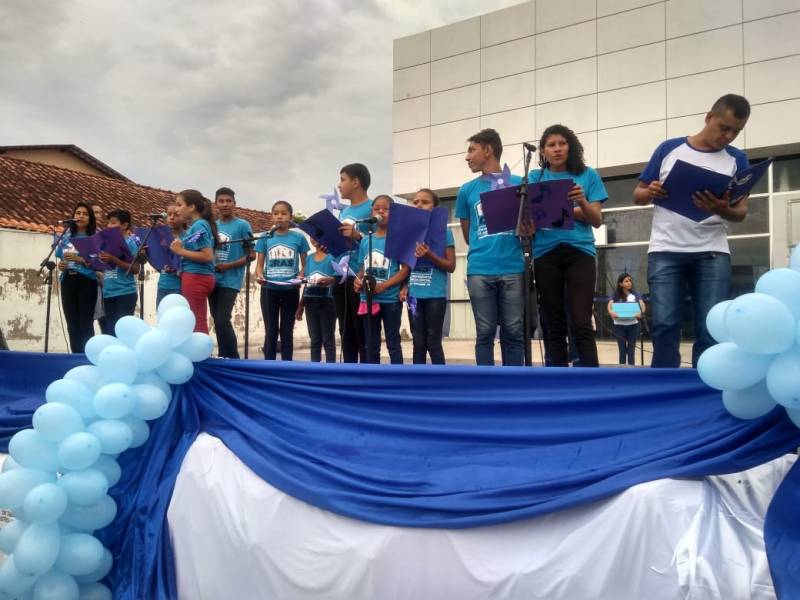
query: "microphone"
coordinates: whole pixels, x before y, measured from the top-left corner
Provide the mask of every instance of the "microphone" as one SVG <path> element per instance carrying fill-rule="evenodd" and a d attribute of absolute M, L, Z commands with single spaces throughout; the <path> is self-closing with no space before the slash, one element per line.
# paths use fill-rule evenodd
<path fill-rule="evenodd" d="M 523 142 L 523 145 L 524 149 L 532 153 L 536 152 L 537 148 L 534 144 L 526 142 Z"/>
<path fill-rule="evenodd" d="M 273 237 L 275 233 L 278 229 L 278 225 L 274 225 L 266 232 L 265 237 L 269 238 Z"/>
<path fill-rule="evenodd" d="M 166 220 L 168 215 L 164 212 L 160 213 L 149 214 L 148 217 L 155 220 L 157 219 Z"/>
<path fill-rule="evenodd" d="M 383 217 L 379 215 L 372 217 L 356 220 L 355 224 L 374 224 L 383 222 Z"/>
<path fill-rule="evenodd" d="M 61 220 L 57 222 L 57 224 L 62 225 L 67 225 L 76 223 L 76 220 L 72 218 L 69 219 Z"/>

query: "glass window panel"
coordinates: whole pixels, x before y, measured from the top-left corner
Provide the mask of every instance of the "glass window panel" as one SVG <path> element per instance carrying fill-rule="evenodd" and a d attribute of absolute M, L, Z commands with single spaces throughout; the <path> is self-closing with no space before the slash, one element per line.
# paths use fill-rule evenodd
<path fill-rule="evenodd" d="M 737 223 L 727 222 L 728 235 L 738 235 L 760 233 L 769 233 L 769 208 L 767 196 L 761 198 L 752 198 L 748 200 L 748 214 L 744 221 Z"/>
<path fill-rule="evenodd" d="M 753 194 L 768 193 L 769 189 L 769 173 L 766 173 L 761 179 L 753 189 L 751 192 L 751 196 Z M 766 159 L 756 159 L 750 162 L 752 166 Z"/>
<path fill-rule="evenodd" d="M 639 246 L 629 246 L 614 248 L 598 248 L 598 260 L 596 294 L 594 309 L 597 339 L 609 340 L 613 339 L 612 332 L 613 323 L 606 310 L 607 298 L 615 291 L 617 278 L 623 273 L 631 274 L 634 284 L 634 289 L 638 292 L 643 294 L 647 292 L 647 243 Z"/>
<path fill-rule="evenodd" d="M 629 176 L 604 179 L 604 184 L 608 193 L 608 200 L 603 204 L 603 208 L 624 207 L 633 206 L 633 191 L 636 187 L 638 183 L 638 175 L 634 176 Z"/>
<path fill-rule="evenodd" d="M 731 268 L 732 272 L 730 298 L 736 297 L 742 294 L 753 292 L 756 281 L 760 276 L 770 269 L 769 237 L 760 238 L 729 240 L 731 255 Z"/>
<path fill-rule="evenodd" d="M 448 209 L 448 223 L 456 222 L 455 213 L 455 205 L 456 201 L 455 197 L 450 197 L 446 198 L 440 198 L 440 206 Z"/>
<path fill-rule="evenodd" d="M 773 190 L 777 192 L 800 190 L 800 157 L 793 157 L 781 160 L 776 160 L 773 164 Z"/>
<path fill-rule="evenodd" d="M 615 211 L 603 211 L 603 220 L 607 227 L 607 240 L 609 244 L 617 243 L 649 241 L 651 232 L 653 212 L 652 207 L 644 207 L 635 210 Z"/>

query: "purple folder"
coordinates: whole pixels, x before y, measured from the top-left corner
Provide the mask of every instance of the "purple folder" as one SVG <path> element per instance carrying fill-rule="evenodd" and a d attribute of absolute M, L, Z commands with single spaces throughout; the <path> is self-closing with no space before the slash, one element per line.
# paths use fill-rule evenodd
<path fill-rule="evenodd" d="M 101 239 L 97 234 L 92 236 L 77 238 L 71 238 L 70 243 L 74 246 L 78 253 L 86 262 L 88 268 L 94 271 L 106 271 L 117 267 L 104 262 L 99 259 L 99 254 L 103 251 Z"/>
<path fill-rule="evenodd" d="M 177 255 L 170 250 L 170 245 L 174 239 L 171 228 L 166 225 L 158 225 L 152 228 L 146 227 L 137 227 L 135 230 L 136 234 L 142 242 L 147 238 L 145 251 L 147 256 L 148 261 L 153 268 L 160 272 L 167 266 L 177 271 L 181 268 L 181 257 Z M 148 231 L 151 231 L 148 238 Z"/>
<path fill-rule="evenodd" d="M 417 259 L 415 253 L 417 243 L 424 242 L 427 238 L 433 212 L 410 206 L 394 203 L 391 207 L 385 247 L 385 255 L 407 265 L 412 269 L 416 267 Z"/>
<path fill-rule="evenodd" d="M 574 225 L 574 207 L 568 195 L 574 186 L 573 179 L 558 179 L 528 185 L 530 208 L 530 216 L 538 229 L 572 229 Z M 481 206 L 486 223 L 488 234 L 494 234 L 516 230 L 519 211 L 519 199 L 518 192 L 521 186 L 519 185 L 481 193 Z"/>
<path fill-rule="evenodd" d="M 108 227 L 95 234 L 100 240 L 101 250 L 121 259 L 126 262 L 132 262 L 133 256 L 121 231 L 118 227 Z"/>
<path fill-rule="evenodd" d="M 449 214 L 448 209 L 443 207 L 436 207 L 431 212 L 430 221 L 428 227 L 428 232 L 424 241 L 435 255 L 440 257 L 444 257 L 446 249 L 446 242 L 447 238 L 446 233 Z M 415 267 L 434 267 L 433 263 L 428 259 L 424 257 L 417 259 Z"/>
<path fill-rule="evenodd" d="M 297 226 L 320 244 L 326 247 L 329 254 L 334 257 L 338 257 L 350 251 L 353 246 L 353 242 L 342 234 L 339 230 L 341 223 L 330 210 L 324 209 L 308 217 L 304 222 Z"/>

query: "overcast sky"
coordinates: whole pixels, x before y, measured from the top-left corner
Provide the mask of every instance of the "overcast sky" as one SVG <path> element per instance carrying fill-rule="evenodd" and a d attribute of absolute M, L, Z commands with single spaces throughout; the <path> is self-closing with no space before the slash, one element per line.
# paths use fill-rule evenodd
<path fill-rule="evenodd" d="M 307 214 L 325 205 L 316 197 L 333 189 L 340 167 L 349 162 L 365 162 L 373 173 L 372 193 L 391 192 L 392 39 L 517 4 L 520 0 L 315 0 L 271 0 L 228 2 L 213 0 L 1 0 L 0 15 L 0 144 L 76 144 L 138 183 L 173 190 L 195 187 L 208 196 L 222 184 L 235 188 L 239 205 L 268 210 L 274 201 L 285 198 Z"/>

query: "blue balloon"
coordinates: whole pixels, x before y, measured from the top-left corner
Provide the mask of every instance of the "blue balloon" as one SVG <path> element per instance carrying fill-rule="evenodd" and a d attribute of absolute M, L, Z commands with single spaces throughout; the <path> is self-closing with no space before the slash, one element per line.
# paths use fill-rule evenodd
<path fill-rule="evenodd" d="M 69 505 L 61 518 L 60 522 L 65 525 L 84 531 L 92 531 L 104 528 L 113 522 L 117 512 L 117 506 L 113 499 L 108 495 L 104 495 L 98 502 L 92 505 L 88 506 Z"/>
<path fill-rule="evenodd" d="M 7 555 L 12 554 L 21 536 L 30 524 L 20 519 L 13 519 L 0 529 L 0 551 Z"/>
<path fill-rule="evenodd" d="M 96 365 L 98 364 L 99 355 L 102 350 L 109 346 L 122 344 L 122 342 L 115 337 L 110 335 L 102 334 L 100 335 L 95 335 L 86 342 L 85 347 L 85 353 L 90 362 Z"/>
<path fill-rule="evenodd" d="M 98 459 L 102 450 L 100 441 L 94 434 L 87 432 L 78 432 L 68 437 L 59 445 L 58 456 L 60 464 L 66 469 L 77 470 L 84 469 L 94 464 Z"/>
<path fill-rule="evenodd" d="M 132 384 L 138 373 L 138 368 L 136 354 L 128 347 L 121 345 L 110 346 L 101 351 L 98 360 L 98 366 L 102 372 L 102 382 L 107 383 L 116 382 L 128 385 Z"/>
<path fill-rule="evenodd" d="M 86 419 L 90 419 L 95 417 L 92 400 L 97 387 L 90 387 L 76 380 L 61 379 L 53 382 L 49 385 L 45 393 L 47 402 L 62 402 L 71 406 L 76 409 L 82 418 Z"/>
<path fill-rule="evenodd" d="M 33 586 L 37 579 L 36 575 L 23 575 L 16 566 L 15 557 L 12 555 L 7 557 L 0 566 L 0 597 L 4 598 L 2 600 L 16 598 L 23 594 Z"/>
<path fill-rule="evenodd" d="M 722 391 L 723 404 L 730 414 L 740 419 L 748 420 L 757 418 L 770 412 L 777 405 L 767 388 L 765 381 L 761 381 L 755 385 L 741 390 Z"/>
<path fill-rule="evenodd" d="M 21 508 L 28 493 L 35 487 L 44 483 L 50 483 L 55 482 L 56 478 L 54 474 L 38 470 L 21 467 L 0 474 L 0 507 L 11 509 Z"/>
<path fill-rule="evenodd" d="M 734 343 L 730 342 L 725 342 L 710 347 L 700 356 L 697 367 L 698 375 L 708 386 L 720 390 L 741 390 L 754 385 L 766 376 L 767 370 L 773 358 L 771 355 L 750 353 L 743 350 Z"/>
<path fill-rule="evenodd" d="M 79 584 L 80 592 L 79 600 L 112 600 L 112 594 L 110 589 L 105 585 L 99 582 Z"/>
<path fill-rule="evenodd" d="M 133 386 L 133 390 L 136 397 L 136 402 L 132 412 L 132 415 L 140 419 L 149 420 L 153 420 L 162 416 L 166 411 L 169 405 L 169 401 L 167 396 L 161 388 L 154 385 L 144 384 L 137 384 Z"/>
<path fill-rule="evenodd" d="M 188 358 L 193 362 L 200 362 L 210 357 L 213 350 L 213 342 L 211 338 L 208 334 L 200 332 L 194 332 L 182 344 L 175 348 L 175 351 L 182 354 Z"/>
<path fill-rule="evenodd" d="M 775 401 L 788 408 L 795 409 L 800 409 L 800 348 L 794 347 L 793 349 L 778 356 L 773 360 L 767 372 L 766 384 L 769 391 Z"/>
<path fill-rule="evenodd" d="M 79 600 L 79 588 L 77 583 L 72 576 L 57 569 L 52 569 L 40 577 L 34 587 L 34 600 Z"/>
<path fill-rule="evenodd" d="M 161 376 L 154 372 L 147 372 L 143 373 L 140 373 L 135 382 L 135 385 L 152 385 L 157 387 L 163 391 L 168 401 L 171 400 L 172 395 L 172 391 L 170 386 Z"/>
<path fill-rule="evenodd" d="M 42 404 L 34 413 L 32 420 L 33 426 L 47 441 L 59 443 L 70 435 L 84 430 L 84 423 L 79 413 L 71 406 L 58 402 Z"/>
<path fill-rule="evenodd" d="M 76 576 L 76 580 L 80 583 L 88 583 L 97 582 L 106 577 L 111 570 L 113 563 L 113 557 L 109 549 L 103 548 L 103 556 L 97 569 L 87 575 L 82 575 Z"/>
<path fill-rule="evenodd" d="M 748 293 L 733 300 L 725 312 L 724 319 L 725 330 L 731 338 L 743 351 L 759 354 L 774 354 L 786 351 L 794 345 L 794 334 L 795 320 L 790 309 L 781 301 L 769 295 L 757 293 Z"/>
<path fill-rule="evenodd" d="M 142 320 L 136 317 L 128 315 L 118 320 L 115 326 L 115 333 L 117 338 L 130 349 L 134 348 L 139 338 L 147 332 L 151 330 L 150 326 Z"/>
<path fill-rule="evenodd" d="M 149 437 L 150 433 L 149 427 L 146 421 L 133 416 L 128 416 L 121 420 L 130 427 L 132 432 L 132 439 L 130 448 L 136 448 L 140 447 L 146 443 Z"/>
<path fill-rule="evenodd" d="M 708 313 L 706 319 L 706 327 L 713 338 L 718 342 L 726 342 L 731 341 L 730 337 L 725 329 L 724 320 L 725 312 L 732 301 L 726 300 L 715 305 Z"/>
<path fill-rule="evenodd" d="M 106 455 L 101 455 L 91 467 L 101 472 L 105 477 L 108 482 L 108 487 L 113 488 L 119 481 L 121 477 L 121 467 L 115 459 Z"/>
<path fill-rule="evenodd" d="M 179 307 L 190 308 L 188 302 L 185 297 L 178 293 L 173 293 L 164 297 L 157 307 L 157 315 L 159 320 L 169 310 L 174 307 Z"/>
<path fill-rule="evenodd" d="M 105 419 L 117 419 L 128 415 L 134 407 L 136 401 L 136 397 L 132 388 L 128 385 L 120 383 L 110 383 L 100 388 L 94 396 L 94 409 L 98 416 Z"/>
<path fill-rule="evenodd" d="M 90 468 L 66 473 L 59 478 L 58 484 L 64 491 L 70 503 L 81 506 L 89 506 L 99 501 L 101 497 L 107 493 L 109 488 L 109 483 L 106 477 L 100 470 L 93 468 Z"/>
<path fill-rule="evenodd" d="M 59 549 L 60 533 L 58 523 L 32 523 L 21 536 L 15 548 L 14 554 L 16 567 L 23 575 L 40 575 L 52 567 L 58 555 Z"/>
<path fill-rule="evenodd" d="M 795 320 L 800 319 L 800 272 L 786 268 L 777 268 L 768 271 L 759 278 L 755 287 L 755 292 L 769 295 L 783 302 L 791 311 Z"/>
<path fill-rule="evenodd" d="M 194 329 L 195 325 L 195 317 L 191 310 L 187 307 L 178 306 L 171 308 L 160 315 L 158 320 L 157 329 L 166 332 L 169 336 L 173 348 L 177 347 L 185 341 L 190 336 Z"/>
<path fill-rule="evenodd" d="M 156 329 L 146 333 L 140 337 L 136 343 L 134 350 L 137 356 L 140 371 L 149 371 L 158 367 L 166 361 L 172 349 L 171 340 L 169 334 L 161 330 Z"/>
<path fill-rule="evenodd" d="M 34 523 L 55 523 L 66 509 L 68 501 L 66 493 L 60 486 L 55 483 L 46 483 L 35 487 L 27 494 L 23 506 L 26 516 Z"/>
<path fill-rule="evenodd" d="M 64 375 L 63 379 L 76 381 L 84 385 L 94 392 L 102 385 L 101 380 L 101 371 L 97 366 L 91 365 L 82 365 L 71 369 Z"/>
<path fill-rule="evenodd" d="M 9 454 L 18 465 L 29 468 L 55 472 L 59 466 L 57 450 L 57 445 L 46 440 L 41 433 L 33 429 L 26 429 L 17 432 L 11 439 L 9 443 Z"/>
<path fill-rule="evenodd" d="M 128 449 L 132 441 L 132 432 L 129 426 L 120 420 L 116 419 L 101 419 L 89 425 L 88 431 L 97 437 L 100 442 L 102 454 L 118 454 Z"/>
<path fill-rule="evenodd" d="M 100 565 L 103 558 L 104 546 L 93 536 L 86 533 L 74 533 L 61 536 L 59 555 L 54 565 L 59 569 L 71 575 L 87 575 L 95 571 Z"/>
<path fill-rule="evenodd" d="M 175 385 L 183 384 L 191 379 L 194 369 L 191 361 L 185 356 L 176 352 L 172 352 L 168 360 L 157 369 L 158 374 L 162 377 L 169 383 Z"/>

